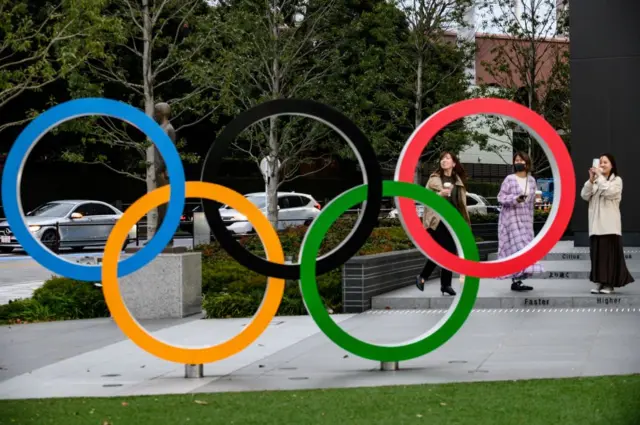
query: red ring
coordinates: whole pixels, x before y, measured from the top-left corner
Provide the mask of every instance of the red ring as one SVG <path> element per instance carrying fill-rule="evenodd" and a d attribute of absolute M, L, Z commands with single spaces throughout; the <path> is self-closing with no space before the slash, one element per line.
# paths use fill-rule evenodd
<path fill-rule="evenodd" d="M 428 144 L 438 132 L 452 122 L 471 115 L 480 114 L 502 115 L 510 118 L 529 129 L 532 135 L 540 143 L 546 143 L 552 154 L 549 160 L 555 176 L 559 176 L 560 189 L 549 216 L 551 224 L 537 243 L 512 258 L 488 262 L 478 262 L 464 259 L 448 252 L 437 243 L 424 228 L 412 200 L 403 198 L 397 199 L 399 216 L 409 236 L 420 250 L 442 268 L 468 276 L 483 278 L 494 278 L 514 274 L 541 260 L 556 244 L 562 237 L 570 221 L 575 203 L 576 188 L 574 168 L 570 155 L 562 139 L 546 120 L 532 110 L 514 102 L 492 98 L 478 98 L 458 102 L 440 110 L 424 121 L 409 138 L 399 158 L 395 179 L 402 182 L 414 183 L 414 172 L 418 164 L 418 159 Z"/>

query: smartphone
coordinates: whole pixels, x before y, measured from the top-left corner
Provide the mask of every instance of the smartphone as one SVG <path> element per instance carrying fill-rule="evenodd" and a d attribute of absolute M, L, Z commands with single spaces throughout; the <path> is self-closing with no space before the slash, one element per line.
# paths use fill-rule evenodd
<path fill-rule="evenodd" d="M 600 164 L 600 162 L 599 158 L 595 158 L 594 160 L 593 158 L 592 167 L 594 168 L 598 168 Z"/>

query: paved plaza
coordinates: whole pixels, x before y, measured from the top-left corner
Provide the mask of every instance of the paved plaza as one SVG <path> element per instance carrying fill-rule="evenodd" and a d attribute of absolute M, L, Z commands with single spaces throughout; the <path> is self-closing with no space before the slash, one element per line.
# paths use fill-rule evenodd
<path fill-rule="evenodd" d="M 459 333 L 439 349 L 420 358 L 400 363 L 399 371 L 380 371 L 378 362 L 359 358 L 337 346 L 320 332 L 309 316 L 277 317 L 262 336 L 247 349 L 233 357 L 204 367 L 205 378 L 184 379 L 184 366 L 158 359 L 125 339 L 111 319 L 105 319 L 20 325 L 0 327 L 0 343 L 3 348 L 0 363 L 0 399 L 54 397 L 103 396 L 349 387 L 590 376 L 640 373 L 640 326 L 640 308 L 613 308 L 573 309 L 501 309 L 475 310 Z M 445 316 L 446 310 L 373 310 L 357 315 L 334 315 L 333 319 L 355 336 L 374 343 L 396 343 L 413 338 L 427 331 Z M 248 323 L 248 319 L 203 320 L 198 317 L 142 323 L 149 331 L 163 340 L 182 345 L 209 345 L 221 342 L 236 334 Z"/>
<path fill-rule="evenodd" d="M 243 352 L 219 362 L 204 365 L 204 378 L 185 379 L 183 365 L 167 362 L 147 353 L 126 338 L 110 318 L 101 319 L 0 326 L 0 399 L 54 397 L 104 396 L 373 386 L 610 375 L 640 373 L 640 284 L 634 283 L 609 295 L 593 295 L 588 292 L 594 286 L 584 277 L 589 250 L 562 241 L 542 261 L 548 273 L 565 273 L 564 277 L 550 274 L 531 281 L 534 291 L 519 293 L 511 291 L 509 280 L 482 279 L 474 310 L 462 329 L 442 347 L 417 359 L 400 363 L 398 371 L 381 371 L 379 362 L 359 358 L 337 346 L 323 334 L 309 316 L 276 317 L 262 336 Z M 332 315 L 333 319 L 355 336 L 370 342 L 392 344 L 415 338 L 429 330 L 444 318 L 454 298 L 440 295 L 438 280 L 430 280 L 421 293 L 413 285 L 374 297 L 372 309 L 363 313 Z M 205 320 L 198 315 L 178 320 L 140 321 L 147 330 L 163 340 L 185 346 L 203 346 L 217 344 L 237 334 L 250 319 Z M 27 296 L 52 274 L 26 256 L 0 258 L 0 301 Z M 633 273 L 640 273 L 638 250 L 628 249 L 626 254 Z M 461 285 L 456 278 L 453 287 L 460 293 Z"/>

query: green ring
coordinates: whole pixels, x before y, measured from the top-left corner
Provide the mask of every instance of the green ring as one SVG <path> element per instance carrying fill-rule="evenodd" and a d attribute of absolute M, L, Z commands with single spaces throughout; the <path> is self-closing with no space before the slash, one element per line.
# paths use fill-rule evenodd
<path fill-rule="evenodd" d="M 324 334 L 339 346 L 355 355 L 372 360 L 381 361 L 403 361 L 416 358 L 435 350 L 444 344 L 462 327 L 472 310 L 478 293 L 479 285 L 479 278 L 466 276 L 462 291 L 445 318 L 444 322 L 416 338 L 399 345 L 376 345 L 355 338 L 339 327 L 332 319 L 326 309 L 318 290 L 316 279 L 316 258 L 323 239 L 332 224 L 347 210 L 357 204 L 366 200 L 368 186 L 364 184 L 345 192 L 328 204 L 314 221 L 303 242 L 300 254 L 300 265 L 301 269 L 300 288 L 307 311 Z M 479 256 L 475 239 L 468 225 L 461 215 L 449 202 L 432 191 L 416 184 L 396 181 L 383 181 L 383 196 L 389 196 L 409 198 L 427 205 L 442 217 L 454 231 L 461 245 L 464 258 L 478 262 Z"/>

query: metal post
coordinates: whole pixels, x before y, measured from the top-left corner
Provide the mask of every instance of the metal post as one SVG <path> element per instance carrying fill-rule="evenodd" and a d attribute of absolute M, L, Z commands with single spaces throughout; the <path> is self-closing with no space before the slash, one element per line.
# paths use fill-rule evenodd
<path fill-rule="evenodd" d="M 204 374 L 203 373 L 203 364 L 185 364 L 185 378 L 189 379 L 192 378 L 203 378 Z"/>
<path fill-rule="evenodd" d="M 59 253 L 60 249 L 60 231 L 59 222 L 56 222 L 56 224 L 55 228 L 56 228 L 54 244 L 53 251 L 57 254 Z"/>
<path fill-rule="evenodd" d="M 399 362 L 395 361 L 391 362 L 380 362 L 380 370 L 383 371 L 395 371 L 399 369 Z"/>

